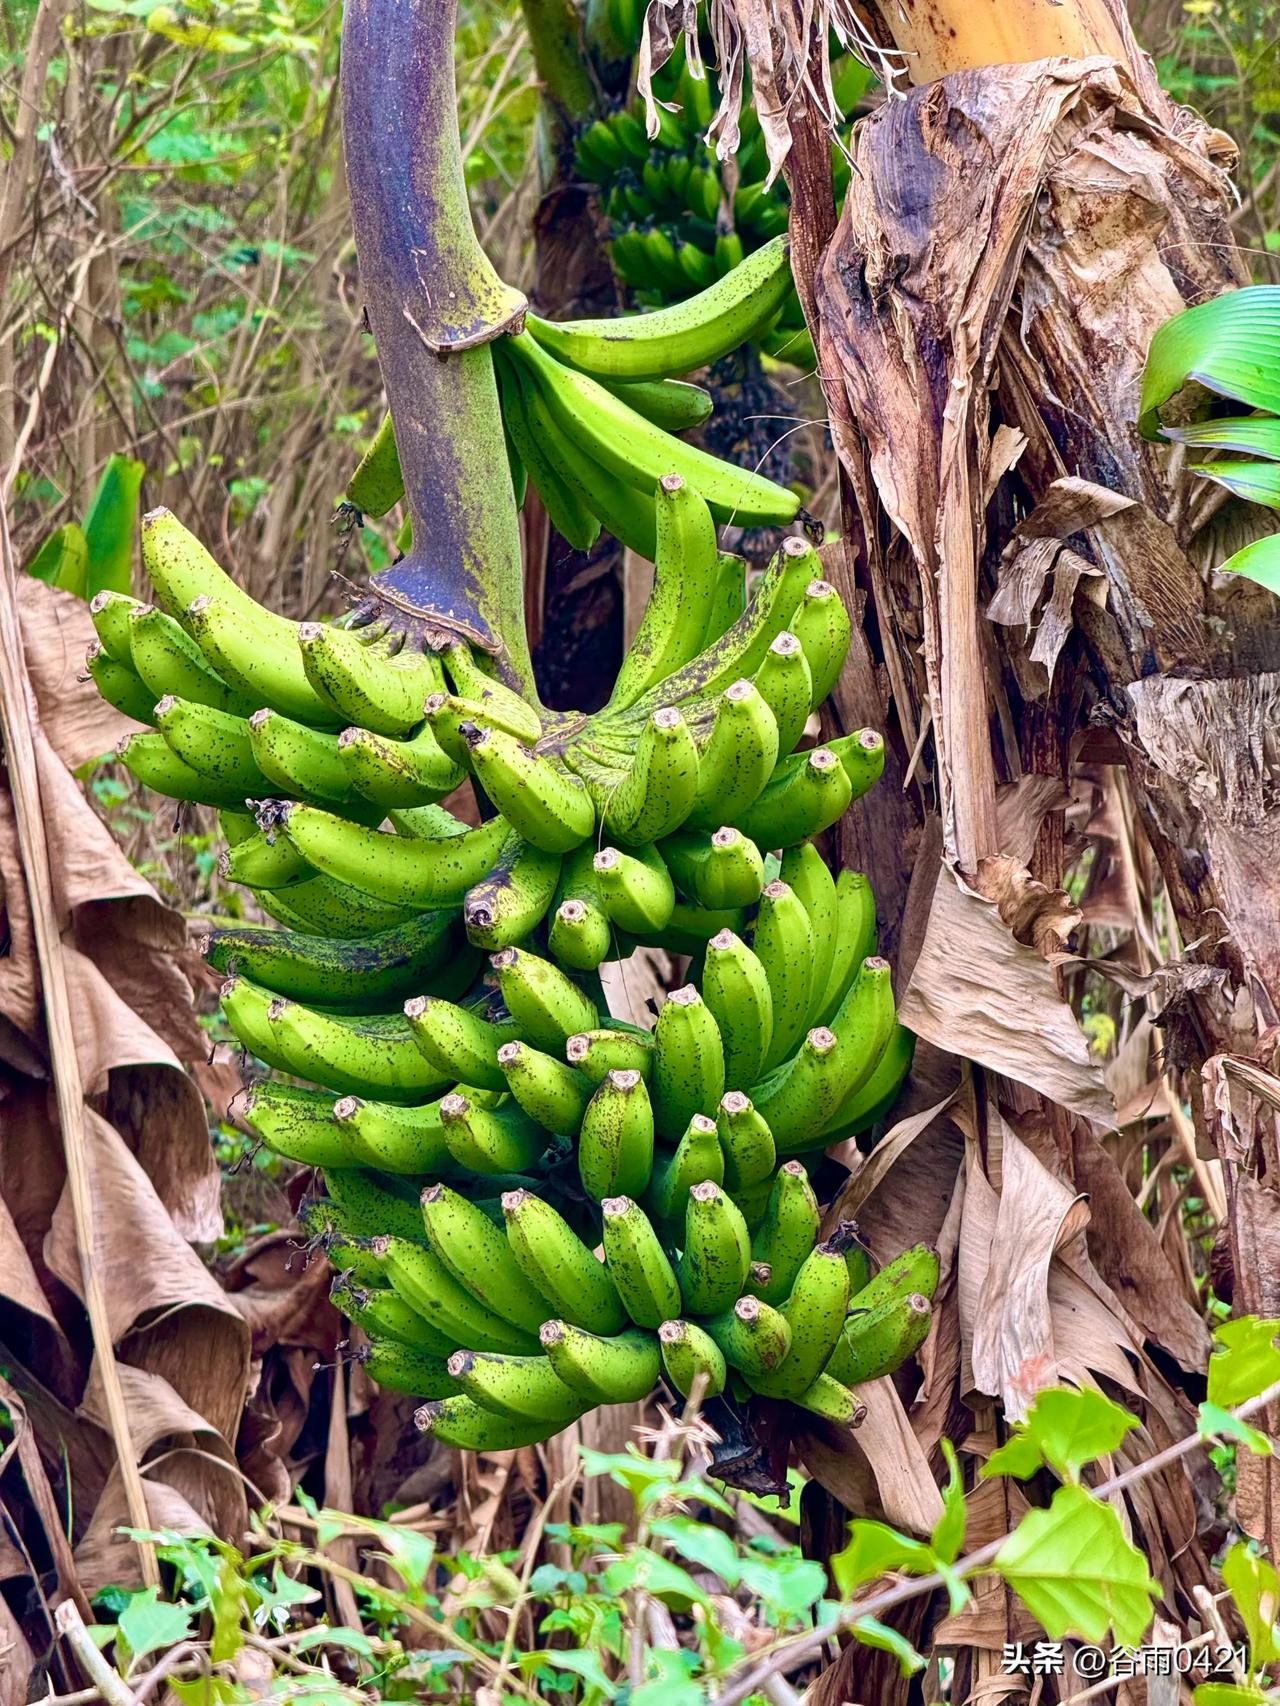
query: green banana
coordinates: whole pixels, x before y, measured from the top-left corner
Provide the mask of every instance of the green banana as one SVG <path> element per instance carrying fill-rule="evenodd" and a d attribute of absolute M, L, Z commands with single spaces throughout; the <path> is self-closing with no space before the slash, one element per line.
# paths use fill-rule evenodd
<path fill-rule="evenodd" d="M 664 1321 L 659 1327 L 658 1334 L 663 1371 L 671 1385 L 682 1396 L 688 1398 L 698 1389 L 702 1398 L 718 1396 L 724 1390 L 728 1376 L 725 1356 L 713 1337 L 697 1323 L 677 1318 Z"/>
<path fill-rule="evenodd" d="M 246 729 L 252 759 L 273 786 L 273 791 L 324 805 L 346 803 L 352 795 L 352 785 L 335 736 L 289 719 L 268 708 L 259 709 L 248 718 Z"/>
<path fill-rule="evenodd" d="M 791 288 L 787 239 L 778 238 L 760 248 L 713 286 L 673 307 L 625 320 L 586 320 L 552 323 L 530 314 L 526 322 L 530 333 L 561 361 L 605 379 L 648 379 L 689 372 L 708 365 L 756 336 L 772 321 Z"/>
<path fill-rule="evenodd" d="M 527 1280 L 502 1228 L 496 1226 L 483 1209 L 440 1182 L 427 1188 L 422 1195 L 422 1212 L 430 1247 L 474 1298 L 521 1330 L 534 1335 L 547 1317 L 547 1308 L 541 1297 L 531 1297 Z"/>
<path fill-rule="evenodd" d="M 714 910 L 753 905 L 759 898 L 765 882 L 763 858 L 756 846 L 736 828 L 722 825 L 710 837 L 682 829 L 662 842 L 659 851 L 681 891 L 700 906 Z"/>
<path fill-rule="evenodd" d="M 535 416 L 536 404 L 532 386 L 518 364 L 499 359 L 495 364 L 501 399 L 504 425 L 555 530 L 575 551 L 588 552 L 599 537 L 600 521 L 587 502 L 567 480 Z"/>
<path fill-rule="evenodd" d="M 787 1155 L 822 1146 L 816 1135 L 840 1105 L 848 1071 L 836 1033 L 825 1027 L 815 1027 L 807 1033 L 799 1050 L 780 1064 L 769 1077 L 753 1087 L 751 1094 L 754 1106 L 767 1123 L 779 1154 Z"/>
<path fill-rule="evenodd" d="M 581 1397 L 559 1379 L 545 1355 L 509 1356 L 460 1350 L 448 1359 L 448 1372 L 471 1400 L 496 1416 L 564 1426 L 581 1414 L 586 1406 Z"/>
<path fill-rule="evenodd" d="M 352 1322 L 361 1326 L 371 1339 L 394 1342 L 446 1360 L 454 1348 L 439 1334 L 400 1297 L 388 1288 L 365 1289 L 351 1279 L 339 1276 L 331 1288 L 330 1301 Z"/>
<path fill-rule="evenodd" d="M 590 1081 L 572 1067 L 525 1042 L 512 1040 L 498 1049 L 497 1062 L 504 1073 L 512 1095 L 525 1113 L 546 1131 L 565 1136 L 576 1135 L 592 1089 Z"/>
<path fill-rule="evenodd" d="M 765 656 L 752 677 L 753 683 L 773 715 L 778 730 L 777 747 L 780 757 L 791 753 L 804 733 L 806 725 L 816 702 L 810 669 L 803 649 L 797 637 L 789 631 L 783 631 L 772 641 Z"/>
<path fill-rule="evenodd" d="M 820 1373 L 813 1383 L 793 1399 L 796 1404 L 840 1426 L 856 1428 L 866 1416 L 866 1407 L 847 1386 L 827 1372 Z"/>
<path fill-rule="evenodd" d="M 712 1179 L 693 1186 L 687 1197 L 683 1246 L 677 1271 L 685 1311 L 697 1315 L 714 1315 L 732 1307 L 747 1282 L 752 1257 L 749 1234 L 744 1217 L 731 1198 Z"/>
<path fill-rule="evenodd" d="M 141 527 L 142 561 L 164 607 L 171 615 L 180 616 L 197 599 L 205 595 L 218 600 L 257 627 L 265 646 L 293 648 L 298 625 L 269 610 L 251 597 L 216 562 L 197 538 L 181 525 L 170 511 L 159 507 L 143 516 Z"/>
<path fill-rule="evenodd" d="M 862 1134 L 887 1114 L 895 1101 L 910 1068 L 914 1052 L 915 1038 L 904 1026 L 897 1025 L 872 1073 L 859 1089 L 846 1097 L 822 1134 L 824 1143 L 831 1144 L 849 1136 Z"/>
<path fill-rule="evenodd" d="M 695 1112 L 713 1118 L 724 1089 L 724 1050 L 716 1023 L 695 985 L 688 984 L 670 994 L 660 1011 L 654 1033 L 656 1051 L 653 1078 L 653 1109 L 655 1126 L 659 1134 L 673 1141 L 683 1132 Z"/>
<path fill-rule="evenodd" d="M 619 669 L 606 711 L 626 708 L 651 685 L 665 678 L 697 653 L 716 593 L 719 562 L 715 523 L 703 498 L 677 474 L 664 474 L 656 484 L 655 582 L 641 621 Z"/>
<path fill-rule="evenodd" d="M 381 1288 L 386 1284 L 382 1266 L 367 1246 L 367 1240 L 349 1228 L 344 1215 L 328 1198 L 310 1198 L 303 1199 L 298 1211 L 299 1222 L 307 1238 L 307 1251 L 324 1250 L 338 1278 L 352 1280 L 363 1286 Z"/>
<path fill-rule="evenodd" d="M 651 423 L 665 431 L 675 433 L 692 429 L 704 423 L 713 411 L 714 403 L 710 393 L 698 385 L 669 378 L 653 381 L 600 380 L 608 390 Z"/>
<path fill-rule="evenodd" d="M 694 1114 L 673 1152 L 659 1155 L 656 1159 L 645 1201 L 650 1212 L 661 1222 L 683 1226 L 689 1192 L 694 1185 L 709 1181 L 720 1184 L 724 1177 L 724 1160 L 715 1122 L 699 1114 Z"/>
<path fill-rule="evenodd" d="M 478 1300 L 468 1288 L 462 1285 L 437 1252 L 396 1237 L 379 1237 L 371 1242 L 393 1289 L 440 1334 L 453 1342 L 454 1347 L 514 1354 L 535 1354 L 538 1348 L 536 1339 Z"/>
<path fill-rule="evenodd" d="M 424 1239 L 418 1188 L 413 1181 L 388 1178 L 364 1168 L 329 1169 L 325 1176 L 325 1184 L 339 1223 L 348 1236 L 371 1240 L 381 1236 L 391 1236 L 421 1247 Z"/>
<path fill-rule="evenodd" d="M 594 1404 L 613 1404 L 638 1401 L 648 1396 L 658 1378 L 661 1363 L 655 1335 L 634 1327 L 610 1336 L 598 1336 L 562 1320 L 546 1320 L 540 1330 L 540 1343 L 556 1373 L 564 1383 Z"/>
<path fill-rule="evenodd" d="M 678 472 L 706 501 L 717 521 L 741 525 L 786 525 L 795 518 L 800 506 L 795 494 L 765 478 L 722 461 L 649 423 L 595 380 L 559 362 L 527 332 L 510 335 L 503 346 L 531 375 L 548 412 L 560 431 L 599 466 L 638 491 L 649 495 L 663 473 Z"/>
<path fill-rule="evenodd" d="M 460 1170 L 485 1177 L 499 1177 L 523 1173 L 533 1168 L 547 1147 L 548 1134 L 513 1101 L 508 1099 L 492 1107 L 482 1107 L 458 1092 L 445 1095 L 439 1104 L 442 1132 L 448 1151 Z"/>
<path fill-rule="evenodd" d="M 836 1107 L 860 1090 L 870 1077 L 895 1031 L 896 1022 L 891 969 L 887 961 L 876 955 L 864 960 L 857 978 L 846 994 L 828 1028 L 838 1037 L 841 1072 L 841 1095 Z"/>
<path fill-rule="evenodd" d="M 825 700 L 838 680 L 848 652 L 851 635 L 851 625 L 848 612 L 836 589 L 822 578 L 815 578 L 807 587 L 790 625 L 803 650 L 811 674 L 811 706 L 814 710 Z"/>
<path fill-rule="evenodd" d="M 750 1294 L 738 1298 L 731 1308 L 710 1317 L 704 1324 L 707 1332 L 719 1347 L 727 1363 L 750 1379 L 772 1373 L 783 1363 L 791 1348 L 791 1329 L 785 1315 Z"/>
<path fill-rule="evenodd" d="M 692 733 L 678 708 L 667 706 L 656 709 L 646 718 L 638 739 L 630 769 L 596 802 L 605 826 L 628 845 L 644 845 L 664 838 L 682 825 L 697 795 L 698 754 Z M 565 756 L 572 765 L 576 755 L 571 746 Z"/>
<path fill-rule="evenodd" d="M 704 628 L 696 651 L 701 651 L 720 639 L 742 616 L 746 607 L 746 563 L 744 559 L 731 553 L 720 552 L 716 572 L 716 586 Z"/>
<path fill-rule="evenodd" d="M 153 693 L 153 700 L 169 695 L 245 717 L 255 709 L 257 703 L 251 695 L 232 688 L 208 666 L 198 645 L 172 617 L 155 607 L 136 603 L 126 613 L 127 660 Z"/>
<path fill-rule="evenodd" d="M 613 944 L 613 934 L 607 912 L 580 895 L 572 895 L 561 901 L 552 917 L 548 932 L 548 945 L 554 959 L 572 970 L 593 971 L 608 958 Z"/>
<path fill-rule="evenodd" d="M 527 745 L 536 745 L 543 735 L 542 719 L 537 708 L 518 693 L 498 680 L 467 643 L 459 642 L 448 647 L 441 655 L 441 661 L 456 696 L 468 705 L 479 706 L 486 721 L 509 733 Z"/>
<path fill-rule="evenodd" d="M 840 760 L 851 785 L 851 799 L 860 799 L 882 775 L 885 761 L 885 748 L 882 734 L 872 729 L 864 729 L 834 739 L 827 744 Z"/>
<path fill-rule="evenodd" d="M 188 635 L 196 643 L 207 667 L 246 699 L 254 699 L 256 707 L 265 703 L 292 718 L 320 728 L 338 729 L 345 720 L 317 695 L 307 679 L 297 647 L 297 625 L 284 623 L 285 633 L 261 622 L 268 613 L 252 602 L 249 610 L 221 596 L 201 595 L 174 611 Z"/>
<path fill-rule="evenodd" d="M 891 1300 L 912 1294 L 920 1294 L 931 1302 L 936 1293 L 940 1278 L 940 1261 L 937 1250 L 924 1243 L 918 1243 L 886 1263 L 850 1300 L 851 1309 L 870 1311 Z"/>
<path fill-rule="evenodd" d="M 834 960 L 839 920 L 835 881 L 822 855 L 812 843 L 806 842 L 785 851 L 779 873 L 780 879 L 788 884 L 804 908 L 810 922 L 813 962 L 810 992 L 806 1015 L 807 1024 L 814 1025 L 821 1021 L 824 999 Z"/>
<path fill-rule="evenodd" d="M 785 848 L 815 835 L 834 824 L 847 808 L 853 796 L 851 781 L 837 754 L 824 747 L 791 756 L 779 764 L 771 781 L 748 809 L 737 818 L 738 827 L 762 848 Z"/>
<path fill-rule="evenodd" d="M 767 972 L 759 957 L 730 930 L 720 931 L 707 945 L 701 982 L 703 998 L 718 1028 L 723 1045 L 725 1082 L 732 1085 L 750 1085 L 760 1076 L 773 1036 L 773 1003 Z"/>
<path fill-rule="evenodd" d="M 750 680 L 738 679 L 717 700 L 714 722 L 709 739 L 699 752 L 697 796 L 685 822 L 689 828 L 709 830 L 740 817 L 760 795 L 773 774 L 778 758 L 778 729 L 770 708 Z"/>
<path fill-rule="evenodd" d="M 316 623 L 304 623 L 297 629 L 297 642 L 305 675 L 319 699 L 339 714 L 344 725 L 356 725 L 386 736 L 403 737 L 415 730 L 422 720 L 426 697 L 441 690 L 443 677 L 439 660 L 433 653 L 404 649 L 393 655 L 384 642 L 364 645 L 354 632 Z"/>
<path fill-rule="evenodd" d="M 755 1260 L 768 1265 L 771 1275 L 758 1292 L 762 1300 L 777 1306 L 785 1301 L 805 1260 L 813 1249 L 820 1225 L 820 1209 L 806 1170 L 799 1161 L 784 1162 L 776 1174 L 765 1214 L 752 1239 L 752 1255 Z"/>
<path fill-rule="evenodd" d="M 398 1009 L 410 991 L 431 979 L 468 987 L 479 968 L 480 956 L 464 942 L 456 910 L 440 909 L 421 913 L 408 922 L 359 940 L 337 939 L 291 931 L 250 926 L 211 930 L 201 941 L 201 951 L 215 968 L 225 973 L 240 971 L 274 993 L 335 1008 L 368 1012 Z"/>
<path fill-rule="evenodd" d="M 654 1055 L 654 1047 L 651 1034 L 631 1029 L 603 1028 L 577 1034 L 569 1038 L 565 1046 L 566 1060 L 596 1085 L 601 1084 L 611 1071 L 636 1071 L 646 1083 L 651 1078 Z"/>
<path fill-rule="evenodd" d="M 682 1305 L 677 1277 L 653 1223 L 635 1201 L 623 1195 L 604 1199 L 602 1206 L 603 1243 L 608 1272 L 627 1314 L 637 1326 L 657 1330 L 664 1320 L 676 1315 Z"/>
<path fill-rule="evenodd" d="M 314 871 L 291 844 L 269 823 L 267 827 L 235 841 L 219 856 L 221 875 L 260 894 L 300 885 L 315 876 Z"/>
<path fill-rule="evenodd" d="M 845 869 L 835 878 L 836 900 L 835 949 L 826 985 L 816 1009 L 819 1023 L 828 1023 L 856 977 L 865 959 L 876 952 L 876 920 L 874 895 L 868 878 L 862 873 Z"/>
<path fill-rule="evenodd" d="M 500 1092 L 506 1089 L 506 1076 L 498 1062 L 498 1050 L 514 1036 L 514 1026 L 488 1020 L 478 1011 L 438 997 L 413 997 L 404 1004 L 403 1014 L 415 1042 L 430 1067 L 441 1075 L 445 1082 L 457 1082 L 484 1090 Z"/>
<path fill-rule="evenodd" d="M 390 1390 L 425 1398 L 443 1398 L 454 1391 L 455 1384 L 443 1360 L 426 1352 L 392 1341 L 377 1341 L 362 1350 L 358 1357 L 367 1376 L 376 1383 Z"/>
<path fill-rule="evenodd" d="M 578 1161 L 583 1187 L 595 1201 L 621 1194 L 639 1196 L 648 1184 L 652 1166 L 654 1121 L 648 1091 L 639 1070 L 611 1070 L 596 1088 L 584 1112 L 578 1142 Z"/>
<path fill-rule="evenodd" d="M 744 1093 L 730 1090 L 721 1099 L 717 1119 L 717 1128 L 724 1161 L 724 1182 L 736 1201 L 742 1192 L 771 1180 L 777 1161 L 776 1143 L 767 1122 Z"/>
<path fill-rule="evenodd" d="M 288 839 L 307 862 L 322 873 L 384 901 L 420 907 L 456 904 L 496 864 L 510 831 L 500 817 L 475 829 L 434 841 L 419 841 L 367 828 L 309 806 L 291 804 L 281 815 L 281 824 Z"/>
<path fill-rule="evenodd" d="M 512 1450 L 540 1442 L 556 1430 L 556 1425 L 535 1417 L 518 1418 L 498 1415 L 480 1405 L 464 1393 L 456 1393 L 424 1404 L 415 1411 L 414 1422 L 418 1430 L 443 1444 L 462 1450 L 477 1452 Z"/>
<path fill-rule="evenodd" d="M 397 1176 L 415 1177 L 452 1171 L 452 1159 L 445 1144 L 439 1102 L 404 1107 L 348 1095 L 333 1103 L 333 1116 L 360 1164 Z"/>
<path fill-rule="evenodd" d="M 450 1082 L 423 1058 L 401 1016 L 376 1014 L 356 1016 L 327 1013 L 281 997 L 273 997 L 266 1012 L 275 1051 L 277 1067 L 346 1094 L 367 1094 L 382 1100 L 404 1104 L 423 1103 Z M 224 1010 L 231 1016 L 224 998 Z"/>
<path fill-rule="evenodd" d="M 99 641 L 93 641 L 86 649 L 85 659 L 87 671 L 101 697 L 116 710 L 138 722 L 153 724 L 156 695 L 128 664 L 113 660 Z"/>
<path fill-rule="evenodd" d="M 271 1150 L 308 1167 L 345 1168 L 363 1164 L 364 1158 L 348 1131 L 334 1121 L 334 1096 L 323 1091 L 305 1090 L 268 1081 L 252 1085 L 241 1109 L 241 1117 Z"/>
<path fill-rule="evenodd" d="M 372 803 L 386 810 L 434 803 L 446 797 L 465 780 L 466 771 L 440 748 L 430 727 L 425 727 L 408 740 L 398 740 L 355 727 L 344 730 L 337 740 L 337 754 L 349 787 Z"/>
<path fill-rule="evenodd" d="M 507 702 L 498 700 L 486 687 L 485 699 L 475 699 L 441 691 L 427 696 L 423 708 L 426 725 L 442 751 L 461 765 L 468 765 L 470 752 L 466 732 L 468 724 L 483 729 L 498 729 L 527 744 L 535 744 L 527 734 L 528 718 L 510 713 Z"/>
<path fill-rule="evenodd" d="M 510 1251 L 525 1277 L 561 1320 L 601 1336 L 622 1331 L 628 1318 L 610 1269 L 601 1263 L 553 1206 L 526 1190 L 504 1193 L 502 1205 Z"/>
<path fill-rule="evenodd" d="M 535 848 L 518 836 L 508 835 L 488 876 L 472 885 L 464 896 L 463 911 L 468 937 L 476 945 L 495 953 L 520 942 L 542 921 L 554 897 L 561 869 L 561 857 Z"/>
<path fill-rule="evenodd" d="M 583 780 L 547 757 L 535 753 L 499 728 L 475 729 L 467 735 L 470 764 L 484 792 L 512 826 L 531 845 L 548 853 L 565 853 L 589 839 L 595 826 L 595 808 Z"/>
<path fill-rule="evenodd" d="M 294 1071 L 291 1057 L 269 1023 L 268 1011 L 275 998 L 269 991 L 260 989 L 244 978 L 234 977 L 223 981 L 219 993 L 222 1012 L 242 1049 L 270 1067 L 287 1072 Z"/>
<path fill-rule="evenodd" d="M 766 1072 L 789 1057 L 803 1034 L 810 1007 L 815 951 L 811 922 L 800 899 L 787 883 L 777 878 L 762 890 L 752 945 L 754 953 L 765 971 L 772 998 L 772 1032 L 761 1063 Z"/>
<path fill-rule="evenodd" d="M 242 798 L 272 798 L 278 790 L 255 761 L 245 719 L 209 707 L 178 699 L 170 695 L 160 700 L 154 707 L 154 720 L 167 744 L 184 763 L 221 785 L 238 790 Z"/>
<path fill-rule="evenodd" d="M 659 935 L 670 920 L 675 903 L 675 890 L 670 873 L 659 851 L 650 845 L 629 853 L 607 846 L 594 855 L 592 865 L 594 879 L 607 918 L 620 929 L 638 935 Z"/>
<path fill-rule="evenodd" d="M 520 1036 L 542 1049 L 561 1050 L 569 1037 L 595 1027 L 598 1017 L 596 1006 L 571 978 L 556 965 L 526 950 L 510 947 L 493 956 L 491 963 L 504 1002 Z"/>
<path fill-rule="evenodd" d="M 128 595 L 104 588 L 93 596 L 88 607 L 98 640 L 109 659 L 136 669 L 131 654 L 129 620 L 132 611 L 143 608 L 142 602 Z"/>
<path fill-rule="evenodd" d="M 812 1249 L 801 1265 L 786 1300 L 779 1307 L 791 1330 L 791 1348 L 781 1364 L 767 1375 L 754 1376 L 754 1388 L 768 1396 L 796 1399 L 812 1385 L 823 1371 L 840 1337 L 849 1298 L 849 1278 L 844 1256 L 846 1240 L 838 1233 Z"/>
<path fill-rule="evenodd" d="M 891 1374 L 920 1348 L 928 1334 L 932 1319 L 932 1307 L 928 1298 L 921 1293 L 908 1293 L 887 1300 L 870 1309 L 849 1313 L 828 1365 L 830 1374 L 848 1387 Z"/>

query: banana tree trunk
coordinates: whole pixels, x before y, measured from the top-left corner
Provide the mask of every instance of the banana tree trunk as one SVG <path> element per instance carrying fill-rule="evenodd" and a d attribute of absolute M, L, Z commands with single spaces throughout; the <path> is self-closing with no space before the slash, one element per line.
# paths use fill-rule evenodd
<path fill-rule="evenodd" d="M 475 237 L 466 192 L 458 128 L 453 55 L 457 0 L 348 0 L 343 23 L 341 79 L 346 167 L 362 288 L 390 405 L 413 531 L 412 548 L 402 561 L 372 578 L 371 590 L 410 628 L 428 640 L 460 634 L 494 655 L 508 681 L 532 699 L 533 681 L 524 627 L 520 544 L 489 342 L 521 321 L 525 299 L 498 279 Z"/>

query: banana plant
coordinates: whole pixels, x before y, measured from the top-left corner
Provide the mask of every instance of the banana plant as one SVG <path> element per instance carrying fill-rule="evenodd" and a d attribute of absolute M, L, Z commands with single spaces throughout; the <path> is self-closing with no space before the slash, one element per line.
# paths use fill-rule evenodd
<path fill-rule="evenodd" d="M 1152 342 L 1143 378 L 1139 424 L 1144 436 L 1184 444 L 1190 452 L 1226 453 L 1192 464 L 1191 472 L 1216 482 L 1249 502 L 1280 511 L 1280 287 L 1258 285 L 1223 295 L 1181 312 L 1160 328 Z M 1272 533 L 1247 545 L 1220 565 L 1222 571 L 1242 575 L 1280 595 L 1280 533 Z M 1164 424 L 1159 410 L 1193 381 L 1214 397 L 1237 403 L 1254 413 L 1225 415 L 1205 409 L 1196 421 Z"/>

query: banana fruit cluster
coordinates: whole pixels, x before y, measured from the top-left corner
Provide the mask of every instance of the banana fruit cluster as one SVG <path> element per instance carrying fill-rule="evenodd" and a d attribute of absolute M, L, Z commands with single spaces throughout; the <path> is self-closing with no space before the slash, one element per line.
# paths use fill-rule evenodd
<path fill-rule="evenodd" d="M 557 531 L 574 549 L 590 550 L 603 529 L 651 562 L 656 556 L 658 528 L 657 482 L 665 475 L 677 475 L 708 504 L 715 521 L 744 527 L 785 526 L 796 518 L 801 502 L 794 492 L 757 473 L 727 463 L 674 435 L 705 421 L 713 404 L 705 389 L 674 377 L 706 367 L 772 325 L 785 301 L 794 300 L 786 239 L 779 235 L 693 297 L 639 318 L 549 322 L 529 313 L 523 330 L 500 338 L 493 344 L 512 485 L 520 505 L 531 482 Z M 347 486 L 346 504 L 362 516 L 382 517 L 404 498 L 404 486 L 391 418 L 387 415 Z"/>
<path fill-rule="evenodd" d="M 720 100 L 713 73 L 695 77 L 689 70 L 682 37 L 671 59 L 653 79 L 659 135 L 651 141 L 639 106 L 623 106 L 586 125 L 576 138 L 575 163 L 579 177 L 600 187 L 602 210 L 610 224 L 609 251 L 615 270 L 638 304 L 649 307 L 682 300 L 735 270 L 747 256 L 787 231 L 788 204 L 784 185 L 765 188 L 770 163 L 753 101 L 743 98 L 732 182 L 705 138 Z M 802 364 L 811 348 L 796 293 L 789 289 L 767 324 L 752 336 L 766 351 Z M 837 72 L 832 95 L 839 112 L 850 113 L 870 82 L 869 69 L 848 55 Z M 845 152 L 833 145 L 832 164 L 837 203 L 848 185 L 849 165 Z"/>

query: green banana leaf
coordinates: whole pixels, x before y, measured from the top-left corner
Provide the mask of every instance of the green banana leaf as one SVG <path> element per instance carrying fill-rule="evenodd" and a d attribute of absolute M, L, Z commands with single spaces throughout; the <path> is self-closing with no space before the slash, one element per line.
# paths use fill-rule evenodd
<path fill-rule="evenodd" d="M 1241 574 L 1280 597 L 1280 533 L 1262 538 L 1239 551 L 1221 565 L 1220 572 Z"/>
<path fill-rule="evenodd" d="M 1161 432 L 1158 409 L 1191 380 L 1220 395 L 1235 399 L 1248 406 L 1280 414 L 1280 286 L 1255 286 L 1234 291 L 1184 311 L 1162 326 L 1153 339 L 1144 373 L 1138 423 L 1144 437 L 1155 440 Z"/>
<path fill-rule="evenodd" d="M 1198 422 L 1185 426 L 1164 428 L 1163 437 L 1193 448 L 1212 448 L 1254 453 L 1267 458 L 1280 460 L 1280 420 L 1266 416 L 1251 416 Z"/>
<path fill-rule="evenodd" d="M 26 566 L 26 572 L 42 582 L 81 597 L 85 596 L 86 577 L 89 555 L 89 547 L 84 533 L 77 523 L 68 523 L 49 534 Z"/>
<path fill-rule="evenodd" d="M 137 532 L 140 488 L 145 469 L 144 463 L 120 454 L 112 454 L 98 485 L 84 522 L 84 534 L 88 548 L 88 567 L 84 596 L 91 598 L 104 589 L 127 595 L 131 592 L 134 545 Z"/>
<path fill-rule="evenodd" d="M 1260 462 L 1223 460 L 1196 467 L 1193 472 L 1217 482 L 1247 501 L 1280 510 L 1280 465 Z"/>

